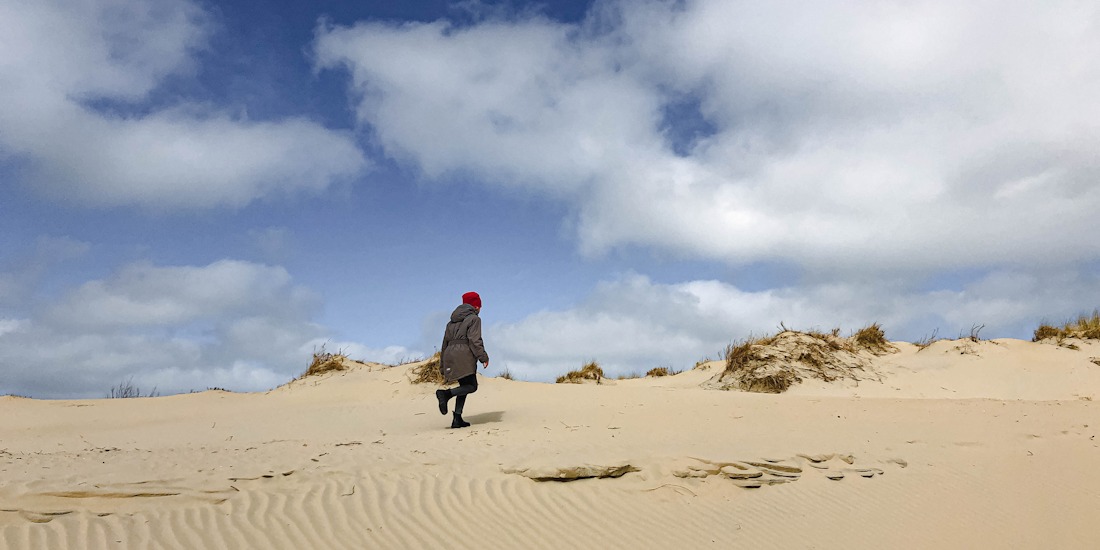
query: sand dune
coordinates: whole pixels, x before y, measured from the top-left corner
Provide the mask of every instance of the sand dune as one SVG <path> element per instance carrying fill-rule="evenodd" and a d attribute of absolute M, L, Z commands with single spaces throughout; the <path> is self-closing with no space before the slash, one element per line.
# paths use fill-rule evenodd
<path fill-rule="evenodd" d="M 959 340 L 938 342 L 923 350 L 899 342 L 896 352 L 873 358 L 877 380 L 804 381 L 779 395 L 705 389 L 724 366 L 715 362 L 675 376 L 579 385 L 485 379 L 467 406 L 468 429 L 452 430 L 436 409 L 431 387 L 409 383 L 409 367 L 366 365 L 297 381 L 262 395 L 213 391 L 152 399 L 55 401 L 0 397 L 0 545 L 4 548 L 721 548 L 1100 548 L 1100 489 L 1097 393 L 1100 389 L 1100 343 L 1077 340 L 1076 349 L 1047 343 Z"/>

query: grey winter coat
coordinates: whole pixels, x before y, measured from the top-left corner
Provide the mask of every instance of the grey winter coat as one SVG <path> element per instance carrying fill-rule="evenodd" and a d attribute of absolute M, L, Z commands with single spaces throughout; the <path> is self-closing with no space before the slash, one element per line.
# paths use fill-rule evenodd
<path fill-rule="evenodd" d="M 452 382 L 462 378 L 476 373 L 477 367 L 477 362 L 488 363 L 489 359 L 484 347 L 482 338 L 481 321 L 475 308 L 468 304 L 462 304 L 455 309 L 445 330 L 442 343 L 440 369 L 445 379 Z"/>

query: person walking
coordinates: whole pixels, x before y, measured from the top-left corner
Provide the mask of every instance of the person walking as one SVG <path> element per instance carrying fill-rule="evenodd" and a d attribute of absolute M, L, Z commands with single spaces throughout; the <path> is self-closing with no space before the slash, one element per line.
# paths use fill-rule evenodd
<path fill-rule="evenodd" d="M 453 312 L 444 333 L 440 357 L 440 371 L 447 382 L 458 381 L 459 387 L 437 390 L 436 394 L 441 415 L 446 415 L 448 411 L 448 403 L 451 397 L 456 397 L 451 428 L 461 428 L 471 426 L 461 418 L 467 395 L 477 390 L 476 368 L 478 360 L 488 369 L 489 358 L 484 348 L 479 313 L 482 305 L 480 296 L 475 292 L 468 292 L 462 295 L 462 303 Z"/>

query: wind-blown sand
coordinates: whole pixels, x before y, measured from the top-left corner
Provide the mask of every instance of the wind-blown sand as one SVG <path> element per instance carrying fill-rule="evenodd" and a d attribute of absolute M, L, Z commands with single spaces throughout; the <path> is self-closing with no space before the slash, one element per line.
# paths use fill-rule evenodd
<path fill-rule="evenodd" d="M 409 383 L 408 368 L 367 365 L 300 380 L 262 395 L 214 391 L 150 399 L 55 401 L 0 397 L 0 547 L 13 549 L 110 548 L 1052 548 L 1100 548 L 1100 363 L 1100 343 L 1077 341 L 1078 351 L 1048 343 L 958 340 L 938 342 L 921 351 L 908 343 L 873 361 L 881 381 L 837 382 L 806 381 L 781 394 L 757 394 L 700 388 L 724 367 L 720 362 L 670 377 L 582 385 L 533 383 L 483 378 L 467 406 L 468 429 L 452 430 L 436 408 L 432 386 Z M 612 475 L 564 482 L 536 479 Z"/>

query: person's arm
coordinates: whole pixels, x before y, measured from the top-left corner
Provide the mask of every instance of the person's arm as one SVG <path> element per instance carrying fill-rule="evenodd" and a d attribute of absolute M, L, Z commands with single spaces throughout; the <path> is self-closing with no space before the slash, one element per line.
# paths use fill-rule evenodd
<path fill-rule="evenodd" d="M 441 372 L 445 372 L 443 370 L 444 353 L 449 343 L 448 335 L 449 331 L 445 328 L 441 347 L 440 348 L 440 363 L 439 367 Z"/>
<path fill-rule="evenodd" d="M 485 350 L 482 335 L 481 322 L 480 318 L 472 315 L 473 319 L 467 332 L 467 336 L 472 351 L 475 357 L 487 367 L 489 363 L 489 358 Z"/>

